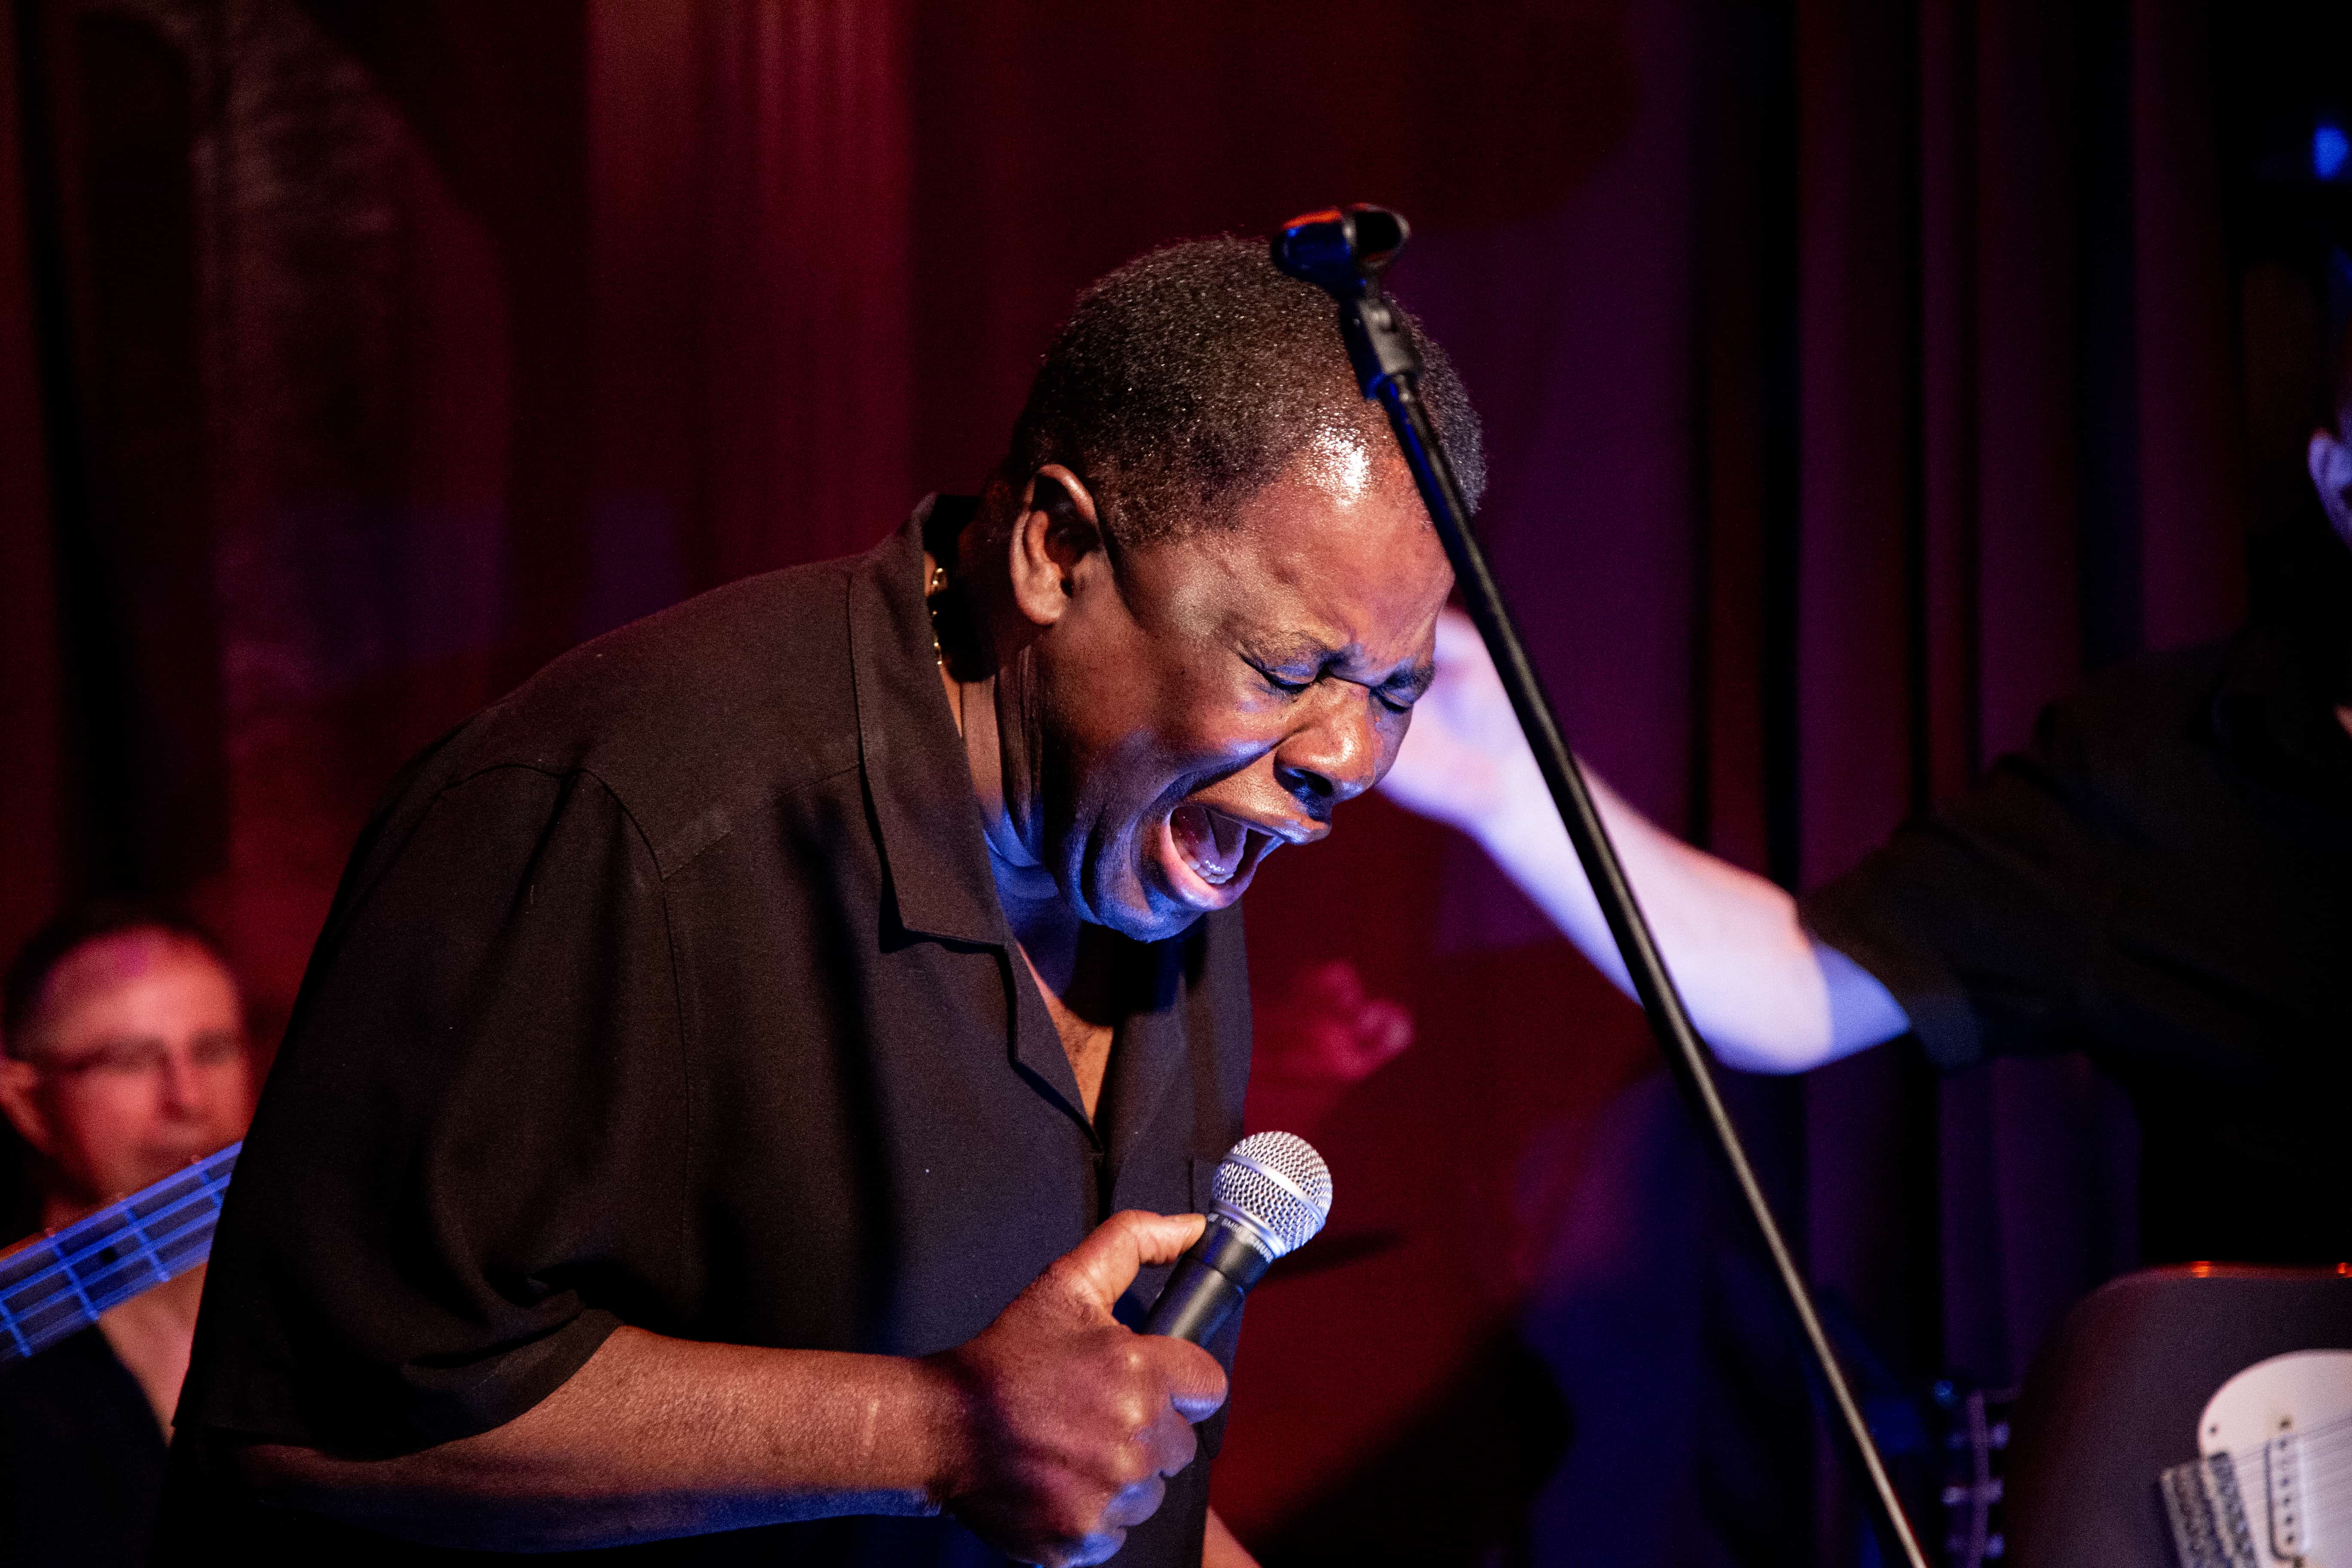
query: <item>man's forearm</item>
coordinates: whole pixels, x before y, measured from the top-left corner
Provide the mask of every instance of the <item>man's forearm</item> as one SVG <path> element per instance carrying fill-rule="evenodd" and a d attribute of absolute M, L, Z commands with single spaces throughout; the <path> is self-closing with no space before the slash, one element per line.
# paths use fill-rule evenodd
<path fill-rule="evenodd" d="M 512 1551 L 592 1547 L 843 1514 L 926 1514 L 947 1510 L 985 1542 L 1024 1563 L 1095 1563 L 1117 1552 L 1128 1529 L 1150 1517 L 1198 1449 L 1194 1429 L 1224 1402 L 1225 1373 L 1209 1352 L 1178 1340 L 1131 1332 L 1112 1310 L 1145 1266 L 1171 1263 L 1202 1233 L 1202 1217 L 1121 1211 L 1045 1269 L 971 1340 L 921 1360 L 696 1343 L 621 1328 L 557 1392 L 505 1426 L 401 1458 L 356 1462 L 295 1447 L 254 1445 L 241 1452 L 247 1478 L 266 1498 L 413 1542 Z"/>
<path fill-rule="evenodd" d="M 410 1456 L 378 1462 L 338 1459 L 307 1449 L 263 1445 L 245 1450 L 246 1473 L 267 1497 L 401 1538 L 448 1546 L 527 1550 L 583 1548 L 843 1513 L 936 1513 L 959 1430 L 960 1400 L 952 1380 L 929 1363 L 899 1358 L 704 1344 L 622 1327 L 553 1394 L 509 1424 Z"/>
<path fill-rule="evenodd" d="M 1773 883 L 1681 842 L 1654 826 L 1597 779 L 1590 779 L 1601 816 L 1696 1026 L 1725 1059 L 1736 1067 L 1769 1071 L 1803 1070 L 1893 1037 L 1906 1026 L 1900 1008 L 1866 973 L 1810 937 L 1788 892 Z M 1603 973 L 1630 994 L 1630 977 L 1530 753 L 1520 752 L 1519 775 L 1502 795 L 1508 806 L 1466 825 L 1514 880 Z"/>

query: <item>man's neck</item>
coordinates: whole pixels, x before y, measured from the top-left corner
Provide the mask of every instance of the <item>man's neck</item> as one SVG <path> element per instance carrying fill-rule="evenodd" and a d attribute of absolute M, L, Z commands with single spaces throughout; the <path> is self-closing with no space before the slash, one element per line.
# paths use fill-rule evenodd
<path fill-rule="evenodd" d="M 1005 784 L 1006 762 L 997 710 L 997 679 L 959 681 L 941 660 L 940 676 L 950 710 L 961 737 L 981 813 L 991 871 L 1013 935 L 1060 1037 L 1089 1121 L 1095 1119 L 1115 1032 L 1117 942 L 1109 933 L 1082 923 L 1062 897 L 1058 883 L 1025 842 L 1013 820 Z"/>
<path fill-rule="evenodd" d="M 1002 792 L 989 787 L 1000 776 L 986 766 L 996 753 L 992 742 L 972 754 L 976 789 L 982 805 L 991 870 L 1009 927 L 1062 1042 L 1089 1121 L 1095 1118 L 1115 1032 L 1117 939 L 1101 928 L 1082 923 L 1065 900 L 1053 876 L 1024 846 L 1004 807 Z M 992 696 L 966 689 L 964 711 L 992 706 Z M 967 742 L 980 724 L 967 727 Z"/>
<path fill-rule="evenodd" d="M 172 1433 L 173 1414 L 189 1363 L 205 1271 L 201 1266 L 165 1283 L 148 1289 L 101 1314 L 99 1326 L 114 1354 L 141 1386 L 167 1442 Z"/>
<path fill-rule="evenodd" d="M 1118 939 L 1102 928 L 1076 921 L 1057 901 L 1058 918 L 1035 910 L 1024 922 L 1008 903 L 1007 915 L 1022 954 L 1055 1026 L 1079 1090 L 1082 1107 L 1090 1122 L 1096 1120 L 1118 1016 Z"/>

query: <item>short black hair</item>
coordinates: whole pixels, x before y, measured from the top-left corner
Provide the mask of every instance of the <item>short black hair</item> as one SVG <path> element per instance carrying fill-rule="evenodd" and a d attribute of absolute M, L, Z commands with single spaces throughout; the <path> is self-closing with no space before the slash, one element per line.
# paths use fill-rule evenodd
<path fill-rule="evenodd" d="M 68 956 L 92 941 L 132 931 L 159 931 L 198 945 L 226 969 L 226 953 L 212 933 L 185 912 L 165 902 L 140 898 L 110 897 L 84 900 L 61 910 L 26 940 L 9 964 L 0 986 L 0 1051 L 17 1056 L 24 1031 L 37 1011 L 48 979 Z"/>
<path fill-rule="evenodd" d="M 1086 289 L 1042 360 L 999 477 L 1015 491 L 1044 464 L 1061 462 L 1094 489 L 1100 520 L 1116 544 L 1141 545 L 1213 527 L 1238 503 L 1277 477 L 1319 436 L 1337 428 L 1352 434 L 1375 454 L 1394 450 L 1382 414 L 1358 388 L 1338 331 L 1335 305 L 1328 294 L 1276 268 L 1265 240 L 1226 236 L 1179 243 L 1133 259 Z M 1485 485 L 1485 467 L 1478 419 L 1449 357 L 1409 313 L 1400 312 L 1425 368 L 1419 389 L 1467 500 L 1474 507 Z"/>

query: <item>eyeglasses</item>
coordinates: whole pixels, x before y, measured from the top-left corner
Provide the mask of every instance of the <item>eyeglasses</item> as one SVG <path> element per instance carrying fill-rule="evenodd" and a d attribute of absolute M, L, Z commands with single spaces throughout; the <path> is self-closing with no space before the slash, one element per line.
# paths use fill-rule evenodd
<path fill-rule="evenodd" d="M 158 1074 L 165 1069 L 172 1053 L 168 1042 L 152 1037 L 109 1040 L 66 1059 L 37 1059 L 36 1065 L 47 1076 L 73 1080 L 100 1077 L 123 1079 Z M 189 1047 L 189 1063 L 199 1068 L 217 1068 L 243 1059 L 247 1045 L 241 1034 L 217 1029 L 196 1036 Z"/>

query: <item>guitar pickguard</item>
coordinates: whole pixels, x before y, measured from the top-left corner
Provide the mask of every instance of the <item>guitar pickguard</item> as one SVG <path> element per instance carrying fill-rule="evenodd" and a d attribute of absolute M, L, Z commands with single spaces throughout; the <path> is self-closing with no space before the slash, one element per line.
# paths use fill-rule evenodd
<path fill-rule="evenodd" d="M 2159 1483 L 2181 1568 L 2352 1568 L 2352 1351 L 2305 1351 L 2272 1357 L 2237 1373 L 2210 1399 L 2199 1421 L 2200 1460 L 2165 1471 Z"/>

